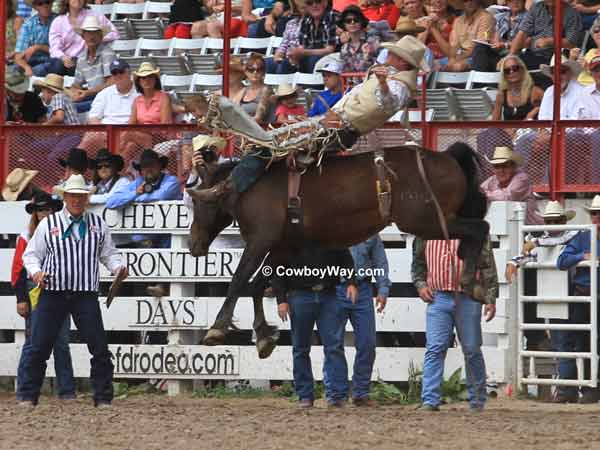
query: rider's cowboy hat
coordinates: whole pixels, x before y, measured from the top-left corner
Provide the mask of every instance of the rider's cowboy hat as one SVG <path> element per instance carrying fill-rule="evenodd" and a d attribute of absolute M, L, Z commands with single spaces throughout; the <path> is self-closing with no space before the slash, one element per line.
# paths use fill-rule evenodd
<path fill-rule="evenodd" d="M 47 88 L 55 92 L 59 93 L 63 92 L 64 86 L 64 80 L 62 76 L 55 74 L 49 74 L 42 80 L 37 80 L 34 82 L 34 86 L 38 86 L 42 87 Z"/>
<path fill-rule="evenodd" d="M 94 15 L 89 15 L 84 18 L 83 22 L 80 27 L 73 28 L 76 34 L 82 35 L 84 31 L 93 32 L 102 32 L 103 37 L 111 31 L 108 27 L 104 27 L 99 23 L 99 19 Z"/>
<path fill-rule="evenodd" d="M 28 90 L 29 86 L 29 79 L 21 72 L 17 70 L 7 70 L 5 78 L 5 89 L 12 92 L 16 94 L 24 94 Z"/>
<path fill-rule="evenodd" d="M 196 151 L 203 149 L 203 148 L 216 147 L 218 151 L 222 151 L 226 147 L 227 143 L 226 140 L 220 137 L 216 137 L 205 135 L 199 135 L 194 137 L 192 141 L 193 146 L 193 150 Z"/>
<path fill-rule="evenodd" d="M 278 87 L 274 95 L 279 98 L 284 97 L 286 97 L 297 93 L 296 89 L 290 84 L 288 83 L 283 83 L 278 86 Z"/>
<path fill-rule="evenodd" d="M 424 32 L 426 28 L 416 24 L 415 20 L 408 16 L 400 16 L 396 24 L 395 29 L 390 33 L 394 33 L 398 38 L 402 37 L 406 35 L 412 35 Z"/>
<path fill-rule="evenodd" d="M 139 171 L 143 168 L 158 162 L 162 169 L 166 168 L 168 164 L 168 157 L 164 156 L 161 156 L 153 150 L 149 149 L 144 149 L 140 157 L 139 162 L 132 164 L 135 170 Z"/>
<path fill-rule="evenodd" d="M 364 15 L 359 6 L 355 5 L 350 5 L 341 12 L 340 17 L 337 24 L 341 29 L 344 29 L 345 21 L 348 15 L 352 15 L 356 17 L 362 28 L 366 28 L 369 24 L 368 18 Z"/>
<path fill-rule="evenodd" d="M 589 206 L 585 205 L 584 208 L 588 211 L 600 211 L 600 195 L 595 195 L 592 201 L 592 202 Z"/>
<path fill-rule="evenodd" d="M 383 42 L 380 47 L 387 48 L 389 52 L 391 52 L 398 56 L 416 68 L 422 67 L 423 63 L 423 59 L 426 48 L 423 43 L 413 36 L 408 35 L 395 42 Z"/>
<path fill-rule="evenodd" d="M 31 181 L 40 171 L 34 170 L 28 170 L 20 168 L 14 168 L 8 175 L 5 181 L 5 185 L 2 189 L 2 196 L 5 201 L 16 201 L 18 197 L 25 189 Z"/>
<path fill-rule="evenodd" d="M 80 194 L 90 194 L 90 186 L 87 184 L 83 175 L 74 175 L 76 174 L 70 176 L 62 186 L 57 187 L 57 191 L 61 193 Z"/>
<path fill-rule="evenodd" d="M 565 217 L 567 221 L 571 220 L 575 217 L 576 213 L 574 210 L 565 210 L 559 201 L 551 201 L 546 204 L 544 211 L 538 211 L 541 216 L 545 219 Z"/>
<path fill-rule="evenodd" d="M 572 77 L 575 78 L 579 75 L 582 70 L 581 65 L 575 61 L 570 60 L 563 55 L 561 55 L 561 66 L 566 66 L 570 69 L 572 73 Z M 548 77 L 552 78 L 554 74 L 555 56 L 553 55 L 550 62 L 550 65 L 542 64 L 540 65 L 540 69 L 542 73 Z"/>
<path fill-rule="evenodd" d="M 524 161 L 523 156 L 518 153 L 514 152 L 511 148 L 503 146 L 501 147 L 496 147 L 493 155 L 491 159 L 486 157 L 486 159 L 490 164 L 495 165 L 503 164 L 507 162 L 511 161 L 518 166 L 522 165 Z"/>
<path fill-rule="evenodd" d="M 29 214 L 33 214 L 33 212 L 49 208 L 56 212 L 61 210 L 63 206 L 63 202 L 61 200 L 54 198 L 49 194 L 43 191 L 35 193 L 31 201 L 25 207 L 26 212 Z"/>
<path fill-rule="evenodd" d="M 138 69 L 138 70 L 133 73 L 134 77 L 146 77 L 152 75 L 159 75 L 160 73 L 160 69 L 154 66 L 151 62 L 146 61 L 141 63 Z"/>
<path fill-rule="evenodd" d="M 117 173 L 123 169 L 124 165 L 124 159 L 119 155 L 111 153 L 108 149 L 103 148 L 98 151 L 95 159 L 90 159 L 90 167 L 96 169 L 99 163 L 106 162 L 110 163 L 114 168 Z"/>
<path fill-rule="evenodd" d="M 90 166 L 90 162 L 87 155 L 86 151 L 82 149 L 78 148 L 72 148 L 69 152 L 66 159 L 61 158 L 57 160 L 62 167 L 68 167 L 76 170 L 80 172 L 85 172 Z"/>

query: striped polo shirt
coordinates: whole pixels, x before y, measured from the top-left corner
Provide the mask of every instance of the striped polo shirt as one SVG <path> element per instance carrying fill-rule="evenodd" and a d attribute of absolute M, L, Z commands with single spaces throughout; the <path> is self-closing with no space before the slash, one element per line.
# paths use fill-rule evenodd
<path fill-rule="evenodd" d="M 457 257 L 457 252 L 460 240 L 450 240 L 449 246 L 446 240 L 427 240 L 426 244 L 425 253 L 427 268 L 427 284 L 433 291 L 455 291 L 460 290 L 460 277 L 463 265 L 462 261 Z M 454 265 L 454 271 L 452 265 L 452 261 Z"/>

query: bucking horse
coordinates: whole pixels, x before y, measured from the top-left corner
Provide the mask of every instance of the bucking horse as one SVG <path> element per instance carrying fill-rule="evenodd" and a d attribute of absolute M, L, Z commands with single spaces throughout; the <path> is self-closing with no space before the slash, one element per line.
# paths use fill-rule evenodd
<path fill-rule="evenodd" d="M 402 231 L 427 239 L 460 239 L 459 256 L 464 257 L 478 253 L 490 228 L 484 220 L 488 203 L 480 190 L 478 177 L 479 161 L 477 155 L 466 143 L 456 143 L 444 152 L 431 151 L 414 145 L 385 148 L 381 151 L 389 177 L 391 192 L 391 212 L 389 219 Z M 284 160 L 273 163 L 255 184 L 240 197 L 233 210 L 221 204 L 207 204 L 195 198 L 196 190 L 187 190 L 194 201 L 194 218 L 191 228 L 191 254 L 197 257 L 207 255 L 210 244 L 220 232 L 236 220 L 246 245 L 242 257 L 229 286 L 226 298 L 213 325 L 202 342 L 207 345 L 223 344 L 229 331 L 233 328 L 232 319 L 238 297 L 252 293 L 255 314 L 254 327 L 257 335 L 257 349 L 261 358 L 269 357 L 276 344 L 274 329 L 266 323 L 262 303 L 264 289 L 268 282 L 258 270 L 265 261 L 273 265 L 294 255 L 288 236 L 287 204 L 288 169 Z M 344 248 L 361 242 L 390 224 L 381 214 L 377 188 L 378 176 L 373 151 L 349 156 L 326 156 L 320 167 L 310 166 L 303 175 L 299 194 L 302 200 L 303 235 L 306 240 L 331 248 Z M 236 162 L 206 164 L 200 170 L 203 183 L 197 189 L 209 188 L 228 177 Z"/>

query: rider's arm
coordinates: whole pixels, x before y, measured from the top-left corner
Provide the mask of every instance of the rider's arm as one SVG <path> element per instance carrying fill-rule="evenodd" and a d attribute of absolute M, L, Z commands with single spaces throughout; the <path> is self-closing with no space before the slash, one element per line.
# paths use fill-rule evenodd
<path fill-rule="evenodd" d="M 406 86 L 402 83 L 396 80 L 388 79 L 384 86 L 382 83 L 375 91 L 376 100 L 379 107 L 380 108 L 387 111 L 394 112 L 398 111 L 406 105 L 409 99 L 410 93 Z"/>

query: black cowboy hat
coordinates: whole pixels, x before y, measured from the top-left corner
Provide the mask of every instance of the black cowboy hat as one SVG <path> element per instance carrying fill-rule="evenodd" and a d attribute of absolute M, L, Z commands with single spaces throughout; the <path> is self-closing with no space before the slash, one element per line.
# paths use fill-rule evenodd
<path fill-rule="evenodd" d="M 362 28 L 366 28 L 369 24 L 369 21 L 358 6 L 354 5 L 350 5 L 344 9 L 340 15 L 338 22 L 338 26 L 344 30 L 344 24 L 345 20 L 348 15 L 355 15 L 361 24 Z"/>
<path fill-rule="evenodd" d="M 55 212 L 60 211 L 63 206 L 63 202 L 60 200 L 53 197 L 49 194 L 43 191 L 37 191 L 34 195 L 31 201 L 25 207 L 25 209 L 28 214 L 33 214 L 36 210 L 51 208 Z"/>
<path fill-rule="evenodd" d="M 60 158 L 58 160 L 59 164 L 63 167 L 69 167 L 83 173 L 87 169 L 90 167 L 90 162 L 87 155 L 86 151 L 82 149 L 78 148 L 72 148 L 69 153 L 66 159 Z"/>
<path fill-rule="evenodd" d="M 108 149 L 102 148 L 98 151 L 95 159 L 90 159 L 90 167 L 96 169 L 98 164 L 103 162 L 107 162 L 111 164 L 114 168 L 117 173 L 121 171 L 124 167 L 124 159 L 119 155 L 111 153 Z"/>
<path fill-rule="evenodd" d="M 168 162 L 168 157 L 160 155 L 154 151 L 150 149 L 144 149 L 141 155 L 138 163 L 132 163 L 134 169 L 139 171 L 143 168 L 153 164 L 157 162 L 161 165 L 161 169 L 167 168 Z"/>

